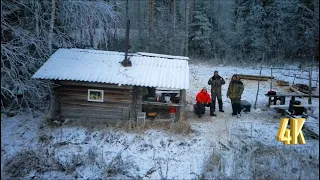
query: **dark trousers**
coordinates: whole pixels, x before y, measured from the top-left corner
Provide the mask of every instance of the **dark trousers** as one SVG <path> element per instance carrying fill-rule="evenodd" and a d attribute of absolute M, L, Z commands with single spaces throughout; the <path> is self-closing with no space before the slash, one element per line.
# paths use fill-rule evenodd
<path fill-rule="evenodd" d="M 205 113 L 205 107 L 210 107 L 211 105 L 211 103 L 206 104 L 198 103 L 194 105 L 194 110 L 196 114 L 200 116 Z"/>
<path fill-rule="evenodd" d="M 221 95 L 219 96 L 215 95 L 217 94 L 213 94 L 211 95 L 212 103 L 211 101 L 210 111 L 211 113 L 215 112 L 216 100 L 216 99 L 218 100 L 219 110 L 223 110 L 223 105 Z"/>
<path fill-rule="evenodd" d="M 236 98 L 237 99 L 231 99 L 232 109 L 233 113 L 231 114 L 236 115 L 241 113 L 241 110 L 240 99 Z"/>

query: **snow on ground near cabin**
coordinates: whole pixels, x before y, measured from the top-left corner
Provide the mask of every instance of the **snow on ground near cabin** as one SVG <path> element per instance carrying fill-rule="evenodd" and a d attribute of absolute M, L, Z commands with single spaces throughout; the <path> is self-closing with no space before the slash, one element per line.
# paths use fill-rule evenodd
<path fill-rule="evenodd" d="M 319 141 L 305 134 L 307 145 L 285 146 L 275 140 L 281 116 L 275 110 L 271 110 L 266 107 L 268 100 L 264 95 L 270 88 L 269 82 L 261 82 L 258 100 L 257 109 L 252 108 L 250 113 L 243 113 L 241 118 L 230 117 L 231 107 L 230 100 L 225 97 L 227 87 L 231 77 L 234 73 L 253 74 L 259 74 L 259 68 L 221 67 L 212 67 L 200 64 L 190 64 L 190 88 L 187 92 L 188 110 L 187 116 L 193 131 L 190 135 L 179 135 L 156 129 L 150 129 L 140 133 L 127 131 L 110 127 L 102 127 L 90 128 L 71 126 L 64 126 L 56 128 L 50 128 L 43 124 L 43 119 L 39 118 L 33 119 L 25 114 L 21 114 L 14 117 L 2 117 L 1 124 L 1 158 L 1 174 L 9 179 L 13 177 L 44 179 L 76 179 L 117 178 L 121 179 L 128 178 L 157 179 L 165 178 L 172 179 L 191 179 L 203 177 L 207 179 L 218 178 L 241 178 L 246 179 L 250 178 L 289 179 L 319 179 Z M 217 112 L 217 117 L 209 117 L 209 107 L 203 118 L 199 119 L 192 112 L 192 106 L 197 92 L 204 86 L 208 87 L 207 82 L 214 70 L 218 70 L 221 76 L 226 79 L 226 83 L 223 87 L 223 98 L 225 113 Z M 254 104 L 257 88 L 257 81 L 243 80 L 245 88 L 242 98 Z M 318 129 L 319 109 L 314 108 L 314 118 L 307 119 L 306 123 Z M 277 87 L 274 83 L 274 89 L 278 91 L 286 91 L 286 89 Z M 272 74 L 279 78 L 283 78 L 280 71 Z M 311 103 L 319 106 L 319 100 L 314 98 Z M 307 98 L 296 98 L 307 104 Z M 271 72 L 263 71 L 264 76 Z M 285 78 L 291 83 L 293 79 Z"/>

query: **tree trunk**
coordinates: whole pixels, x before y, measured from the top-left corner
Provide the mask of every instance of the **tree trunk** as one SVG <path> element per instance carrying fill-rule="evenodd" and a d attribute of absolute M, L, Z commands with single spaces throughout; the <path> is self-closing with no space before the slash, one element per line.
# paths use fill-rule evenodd
<path fill-rule="evenodd" d="M 51 11 L 50 26 L 49 32 L 48 43 L 49 53 L 52 54 L 52 49 L 53 33 L 54 28 L 55 12 L 55 5 L 56 1 L 55 0 L 51 0 Z"/>
<path fill-rule="evenodd" d="M 115 43 L 118 45 L 119 44 L 115 42 L 117 42 L 116 36 L 117 32 L 116 26 L 116 22 L 114 22 L 114 28 L 113 41 Z M 117 0 L 115 0 L 114 2 L 114 6 L 116 12 L 117 10 Z M 115 48 L 115 46 L 112 47 Z"/>
<path fill-rule="evenodd" d="M 137 23 L 139 35 L 140 35 L 141 31 L 141 23 L 140 14 L 141 14 L 140 10 L 141 12 L 140 7 L 140 1 L 136 1 L 137 3 L 137 8 L 138 6 L 137 11 L 137 15 L 138 13 L 137 18 Z"/>
<path fill-rule="evenodd" d="M 186 37 L 185 42 L 186 40 L 185 45 L 185 56 L 188 56 L 188 43 L 189 45 L 188 41 L 189 35 L 188 29 L 189 19 L 189 5 L 188 0 L 185 0 L 185 23 L 186 33 Z"/>
<path fill-rule="evenodd" d="M 90 46 L 93 47 L 94 47 L 94 29 L 91 27 L 89 31 L 90 35 Z M 92 24 L 92 23 L 91 22 L 91 24 Z"/>
<path fill-rule="evenodd" d="M 152 38 L 153 24 L 153 12 L 154 4 L 154 0 L 149 0 L 149 51 L 151 51 L 151 42 Z"/>
<path fill-rule="evenodd" d="M 38 0 L 36 0 L 35 3 L 35 21 L 36 35 L 38 39 L 40 37 L 39 22 L 39 4 Z"/>
<path fill-rule="evenodd" d="M 176 16 L 176 0 L 173 0 L 173 40 L 175 37 L 175 30 Z"/>

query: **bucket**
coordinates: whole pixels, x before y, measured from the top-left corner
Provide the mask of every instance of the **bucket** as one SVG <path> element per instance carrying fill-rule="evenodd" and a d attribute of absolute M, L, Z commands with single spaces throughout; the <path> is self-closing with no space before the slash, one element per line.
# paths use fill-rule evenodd
<path fill-rule="evenodd" d="M 176 118 L 175 115 L 175 113 L 170 113 L 170 118 L 171 122 L 174 122 Z"/>
<path fill-rule="evenodd" d="M 169 94 L 165 94 L 164 97 L 165 102 L 167 102 L 167 104 L 170 100 L 171 96 Z"/>
<path fill-rule="evenodd" d="M 171 122 L 174 122 L 176 118 L 175 116 L 176 114 L 176 108 L 172 107 L 170 108 L 169 109 L 169 110 Z"/>
<path fill-rule="evenodd" d="M 169 109 L 169 113 L 176 113 L 176 108 L 172 107 L 170 108 Z"/>

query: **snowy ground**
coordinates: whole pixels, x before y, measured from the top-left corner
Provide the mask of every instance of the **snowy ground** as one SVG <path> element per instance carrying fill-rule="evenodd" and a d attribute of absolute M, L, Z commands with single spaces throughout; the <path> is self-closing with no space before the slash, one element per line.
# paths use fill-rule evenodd
<path fill-rule="evenodd" d="M 214 70 L 218 70 L 221 76 L 226 79 L 227 84 L 222 87 L 225 93 L 231 77 L 234 73 L 253 74 L 259 74 L 259 68 L 227 67 L 214 67 L 202 64 L 190 64 L 190 88 L 187 92 L 188 110 L 188 120 L 193 131 L 189 135 L 171 133 L 160 129 L 151 129 L 139 132 L 127 131 L 112 127 L 101 126 L 94 128 L 89 128 L 77 126 L 64 126 L 56 128 L 51 128 L 45 125 L 42 118 L 33 118 L 24 113 L 10 118 L 2 116 L 1 125 L 1 174 L 8 179 L 15 177 L 41 179 L 97 179 L 116 178 L 121 179 L 128 178 L 157 179 L 193 179 L 234 178 L 251 179 L 255 178 L 270 179 L 319 179 L 319 141 L 306 135 L 307 145 L 286 146 L 275 140 L 281 116 L 274 110 L 270 110 L 266 106 L 268 100 L 264 95 L 270 88 L 270 82 L 261 82 L 258 100 L 257 109 L 252 108 L 250 113 L 242 114 L 241 118 L 231 117 L 231 104 L 223 92 L 223 97 L 225 113 L 217 113 L 217 117 L 210 117 L 207 111 L 203 118 L 199 119 L 192 112 L 192 104 L 198 91 L 204 86 L 208 87 L 207 82 Z M 243 80 L 245 88 L 242 99 L 248 100 L 253 106 L 257 90 L 257 81 Z M 313 115 L 316 119 L 308 119 L 306 123 L 319 128 L 319 111 L 316 107 Z M 293 78 L 283 77 L 283 72 L 277 71 L 272 74 L 279 79 L 293 81 Z M 286 89 L 278 87 L 274 84 L 273 89 L 280 91 L 287 91 Z M 319 106 L 319 100 L 314 98 L 312 103 Z M 270 71 L 264 70 L 261 74 L 270 75 Z M 307 98 L 299 99 L 303 103 L 307 103 Z M 319 75 L 314 73 L 315 80 Z M 294 83 L 300 83 L 296 79 Z"/>

